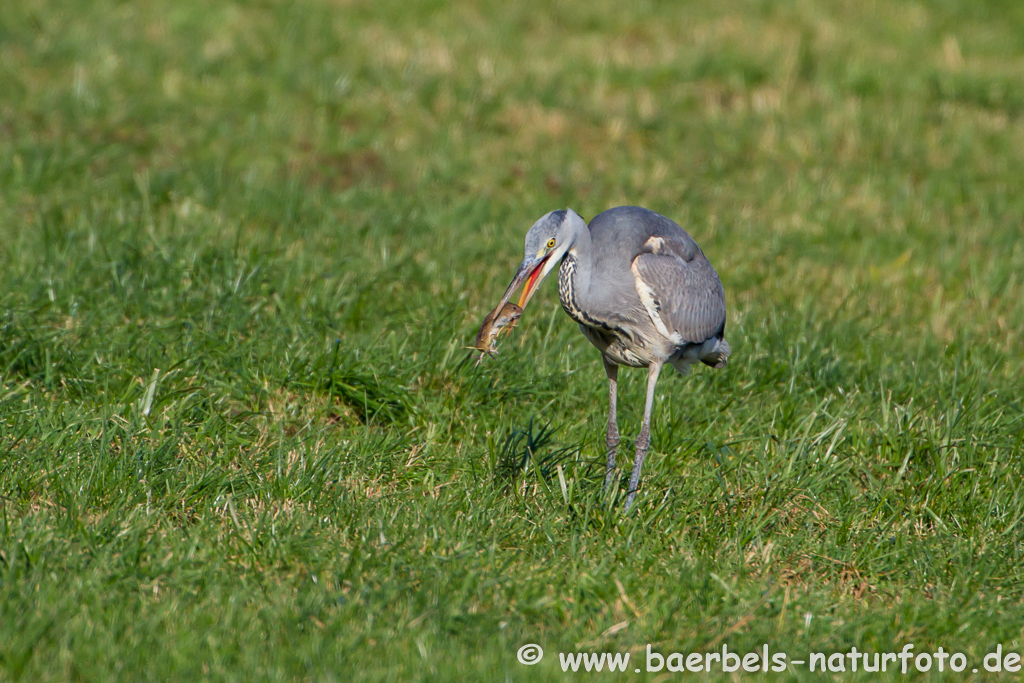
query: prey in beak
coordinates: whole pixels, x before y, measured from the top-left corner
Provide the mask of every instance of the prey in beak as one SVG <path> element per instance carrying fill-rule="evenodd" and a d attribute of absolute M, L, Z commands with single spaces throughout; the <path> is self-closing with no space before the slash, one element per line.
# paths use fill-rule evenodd
<path fill-rule="evenodd" d="M 580 217 L 569 209 L 549 212 L 535 223 L 528 232 L 525 241 L 524 258 L 496 307 L 485 318 L 478 334 L 475 347 L 482 352 L 481 356 L 495 353 L 493 344 L 501 331 L 511 329 L 520 316 L 542 281 L 561 260 L 574 243 L 577 236 L 586 230 L 586 225 Z M 516 304 L 510 302 L 514 294 L 522 286 L 522 291 Z"/>
<path fill-rule="evenodd" d="M 477 366 L 487 354 L 492 355 L 497 353 L 494 344 L 500 333 L 510 331 L 522 313 L 522 308 L 516 304 L 508 302 L 499 310 L 493 311 L 487 316 L 482 324 L 477 336 L 474 348 L 482 352 L 476 362 Z"/>
<path fill-rule="evenodd" d="M 524 308 L 535 291 L 545 272 L 545 265 L 551 257 L 550 253 L 542 257 L 524 260 L 517 271 L 497 306 L 486 316 L 479 330 L 474 348 L 481 352 L 477 365 L 481 362 L 485 355 L 497 353 L 494 344 L 500 333 L 510 330 L 522 314 Z M 517 303 L 511 303 L 509 299 L 525 280 L 525 285 Z"/>

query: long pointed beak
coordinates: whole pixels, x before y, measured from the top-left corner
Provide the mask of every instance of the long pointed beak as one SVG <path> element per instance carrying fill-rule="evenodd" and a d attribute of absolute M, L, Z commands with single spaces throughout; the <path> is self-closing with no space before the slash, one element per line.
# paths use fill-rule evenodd
<path fill-rule="evenodd" d="M 536 290 L 539 278 L 546 261 L 549 256 L 543 258 L 524 260 L 518 269 L 499 303 L 492 312 L 491 317 L 496 316 L 523 282 L 527 281 L 518 302 L 519 308 L 524 308 Z"/>

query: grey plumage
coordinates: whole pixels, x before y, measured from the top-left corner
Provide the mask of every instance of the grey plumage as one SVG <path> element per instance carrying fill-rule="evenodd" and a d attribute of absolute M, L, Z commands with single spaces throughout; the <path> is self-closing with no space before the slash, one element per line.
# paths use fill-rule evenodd
<path fill-rule="evenodd" d="M 518 305 L 524 308 L 539 284 L 559 261 L 559 298 L 566 313 L 578 323 L 583 334 L 600 351 L 610 383 L 607 486 L 612 484 L 619 439 L 616 418 L 617 366 L 648 367 L 648 390 L 642 427 L 636 442 L 636 455 L 626 500 L 627 509 L 633 501 L 649 442 L 649 425 L 655 385 L 662 366 L 668 362 L 681 372 L 697 361 L 718 368 L 726 366 L 731 349 L 724 338 L 726 312 L 724 290 L 717 274 L 696 242 L 679 225 L 654 211 L 628 205 L 603 212 L 587 224 L 572 210 L 553 211 L 536 222 L 525 236 L 526 256 L 496 310 L 501 309 L 521 282 L 527 281 Z"/>

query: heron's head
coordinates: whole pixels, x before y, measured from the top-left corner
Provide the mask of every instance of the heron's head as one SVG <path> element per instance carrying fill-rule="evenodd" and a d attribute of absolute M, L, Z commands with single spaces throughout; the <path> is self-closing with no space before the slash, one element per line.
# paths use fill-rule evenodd
<path fill-rule="evenodd" d="M 587 229 L 585 221 L 571 209 L 551 211 L 534 223 L 527 233 L 525 240 L 525 256 L 496 310 L 500 310 L 520 285 L 526 282 L 517 304 L 523 309 L 539 285 L 572 246 L 579 231 Z"/>

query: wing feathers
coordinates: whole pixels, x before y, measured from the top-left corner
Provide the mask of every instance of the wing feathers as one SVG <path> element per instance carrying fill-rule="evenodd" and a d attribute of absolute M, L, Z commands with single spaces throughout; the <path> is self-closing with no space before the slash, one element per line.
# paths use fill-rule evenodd
<path fill-rule="evenodd" d="M 633 260 L 632 266 L 637 292 L 659 332 L 676 344 L 699 344 L 723 334 L 725 319 L 724 290 L 716 272 L 699 251 L 689 261 L 664 251 L 667 241 L 658 244 L 660 253 L 642 253 Z"/>

